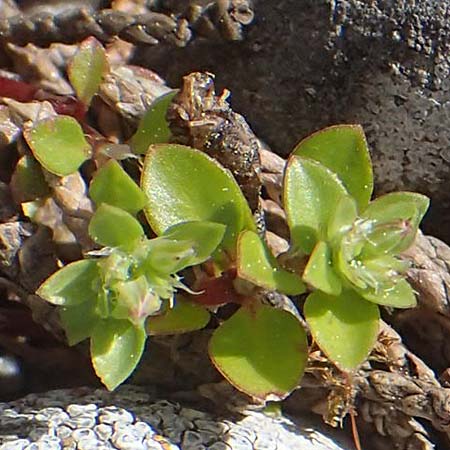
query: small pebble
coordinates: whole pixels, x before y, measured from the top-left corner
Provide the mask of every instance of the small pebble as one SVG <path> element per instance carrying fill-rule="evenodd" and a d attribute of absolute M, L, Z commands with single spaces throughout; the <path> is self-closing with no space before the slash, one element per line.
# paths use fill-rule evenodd
<path fill-rule="evenodd" d="M 99 417 L 98 419 L 100 423 L 110 424 L 114 424 L 115 422 L 128 423 L 132 423 L 134 420 L 134 416 L 129 412 L 121 408 L 111 406 L 103 408 L 99 408 L 98 413 L 99 411 Z"/>
<path fill-rule="evenodd" d="M 104 441 L 105 441 L 109 440 L 113 433 L 113 429 L 112 426 L 105 424 L 99 424 L 94 427 L 94 430 L 99 438 Z"/>
<path fill-rule="evenodd" d="M 29 440 L 25 439 L 19 439 L 12 442 L 7 442 L 1 445 L 0 446 L 0 450 L 23 450 L 30 444 Z"/>
<path fill-rule="evenodd" d="M 19 361 L 16 357 L 9 355 L 0 355 L 0 398 L 5 399 L 17 394 L 24 388 L 24 376 L 22 367 Z"/>
<path fill-rule="evenodd" d="M 95 417 L 98 413 L 98 409 L 97 405 L 93 404 L 80 405 L 76 404 L 70 404 L 72 405 L 68 405 L 66 409 L 68 414 L 72 417 L 76 417 L 82 415 L 95 415 Z"/>
<path fill-rule="evenodd" d="M 92 428 L 80 428 L 75 430 L 72 433 L 72 437 L 75 441 L 79 442 L 79 441 L 88 439 L 93 440 L 97 440 L 97 435 Z"/>

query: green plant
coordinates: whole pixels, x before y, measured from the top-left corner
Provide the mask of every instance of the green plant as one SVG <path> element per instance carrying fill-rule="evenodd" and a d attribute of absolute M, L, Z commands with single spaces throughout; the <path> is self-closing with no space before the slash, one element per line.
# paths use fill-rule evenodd
<path fill-rule="evenodd" d="M 405 192 L 388 194 L 372 201 L 373 179 L 370 157 L 363 131 L 360 126 L 344 125 L 327 128 L 300 142 L 288 160 L 284 177 L 283 200 L 290 232 L 290 249 L 276 259 L 257 228 L 248 204 L 231 173 L 201 151 L 181 145 L 162 143 L 170 137 L 165 114 L 174 92 L 155 101 L 130 141 L 129 156 L 139 159 L 145 154 L 140 187 L 117 160 L 100 157 L 84 137 L 80 123 L 73 119 L 58 115 L 32 124 L 24 132 L 32 153 L 18 163 L 16 177 L 27 201 L 50 193 L 44 176 L 45 170 L 61 177 L 73 173 L 90 157 L 98 168 L 90 183 L 89 196 L 96 206 L 87 231 L 98 248 L 86 254 L 85 259 L 69 263 L 45 281 L 38 290 L 39 296 L 60 307 L 61 321 L 71 346 L 90 338 L 92 362 L 98 375 L 109 389 L 113 389 L 131 374 L 141 357 L 147 336 L 185 332 L 202 328 L 209 323 L 210 311 L 227 303 L 235 303 L 236 311 L 213 332 L 209 347 L 210 358 L 219 371 L 238 389 L 263 400 L 279 400 L 288 395 L 299 383 L 308 359 L 308 335 L 298 317 L 290 312 L 271 306 L 260 293 L 269 290 L 292 296 L 297 306 L 297 314 L 305 317 L 312 337 L 323 352 L 341 370 L 350 374 L 367 358 L 376 341 L 379 324 L 379 305 L 403 308 L 415 306 L 414 291 L 405 280 L 406 263 L 398 256 L 412 244 L 420 222 L 428 207 L 428 199 L 420 194 Z M 88 108 L 108 67 L 102 48 L 92 39 L 83 43 L 68 72 L 80 100 Z M 183 284 L 180 272 L 195 266 L 189 273 L 189 286 Z M 144 231 L 146 225 L 141 210 L 157 238 L 149 238 Z"/>
<path fill-rule="evenodd" d="M 90 194 L 98 206 L 89 223 L 89 233 L 93 240 L 104 247 L 100 252 L 94 252 L 86 259 L 68 264 L 49 278 L 42 284 L 37 293 L 51 303 L 62 307 L 60 311 L 61 319 L 70 345 L 74 345 L 89 337 L 91 342 L 91 358 L 96 372 L 107 387 L 113 389 L 130 375 L 141 357 L 146 339 L 146 318 L 159 314 L 158 329 L 174 332 L 202 328 L 209 320 L 209 314 L 203 309 L 186 301 L 174 302 L 174 296 L 177 289 L 188 290 L 176 273 L 188 267 L 199 264 L 207 260 L 223 238 L 225 226 L 217 223 L 202 221 L 184 222 L 171 227 L 159 237 L 151 239 L 145 238 L 142 226 L 134 216 L 144 205 L 143 193 L 116 161 L 111 160 L 97 172 L 91 183 Z M 189 323 L 181 323 L 178 314 L 189 315 Z M 115 182 L 111 189 L 111 181 Z"/>
<path fill-rule="evenodd" d="M 397 256 L 413 242 L 419 224 L 428 206 L 428 199 L 420 194 L 404 192 L 389 194 L 369 203 L 373 184 L 370 159 L 362 127 L 342 125 L 322 130 L 300 143 L 288 160 L 284 182 L 284 203 L 291 234 L 290 250 L 278 262 L 253 226 L 241 194 L 230 188 L 224 188 L 216 173 L 218 165 L 199 151 L 176 145 L 152 146 L 146 156 L 142 185 L 149 199 L 146 211 L 149 222 L 157 232 L 163 232 L 166 226 L 189 219 L 215 220 L 227 225 L 229 236 L 220 246 L 228 258 L 216 258 L 216 263 L 221 270 L 236 269 L 236 277 L 232 281 L 232 288 L 237 295 L 213 295 L 217 282 L 202 285 L 206 291 L 196 299 L 211 304 L 233 301 L 241 304 L 240 309 L 214 332 L 209 349 L 212 361 L 225 377 L 238 388 L 256 397 L 265 399 L 282 398 L 295 387 L 304 370 L 308 352 L 305 332 L 297 319 L 289 313 L 261 303 L 257 294 L 258 287 L 292 295 L 309 292 L 302 311 L 310 328 L 312 336 L 321 349 L 341 370 L 352 372 L 366 359 L 375 343 L 379 325 L 379 304 L 402 308 L 415 306 L 415 296 L 404 275 L 408 265 Z M 218 173 L 224 178 L 228 173 L 222 168 Z"/>

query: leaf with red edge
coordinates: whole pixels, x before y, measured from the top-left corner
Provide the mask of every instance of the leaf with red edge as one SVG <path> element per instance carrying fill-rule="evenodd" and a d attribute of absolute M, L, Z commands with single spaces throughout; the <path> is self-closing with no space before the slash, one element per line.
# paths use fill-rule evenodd
<path fill-rule="evenodd" d="M 253 305 L 249 307 L 242 307 L 229 319 L 216 329 L 210 341 L 209 348 L 209 353 L 213 363 L 226 379 L 238 389 L 250 395 L 263 400 L 280 400 L 287 396 L 297 385 L 304 371 L 308 355 L 308 349 L 305 331 L 297 318 L 289 312 L 266 305 Z"/>
<path fill-rule="evenodd" d="M 24 136 L 35 157 L 45 169 L 57 175 L 63 176 L 68 175 L 76 171 L 84 161 L 90 157 L 91 152 L 91 148 L 85 138 L 82 128 L 76 120 L 68 116 L 56 116 L 36 123 L 32 126 L 24 130 Z"/>

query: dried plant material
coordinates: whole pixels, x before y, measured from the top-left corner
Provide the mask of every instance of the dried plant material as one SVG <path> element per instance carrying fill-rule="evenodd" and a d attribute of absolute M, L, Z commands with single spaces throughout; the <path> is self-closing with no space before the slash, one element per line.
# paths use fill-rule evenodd
<path fill-rule="evenodd" d="M 131 126 L 124 121 L 122 115 L 116 110 L 101 99 L 97 98 L 92 103 L 91 108 L 97 118 L 97 130 L 110 142 L 119 143 L 124 141 L 128 137 L 135 131 L 135 126 Z M 96 147 L 94 144 L 94 159 L 98 156 Z"/>
<path fill-rule="evenodd" d="M 0 224 L 0 270 L 9 277 L 13 278 L 18 275 L 19 269 L 18 253 L 24 244 L 25 240 L 31 236 L 34 230 L 32 224 L 20 221 L 16 221 L 14 222 L 9 222 Z"/>
<path fill-rule="evenodd" d="M 405 258 L 412 262 L 412 266 L 408 273 L 408 279 L 411 284 L 419 295 L 419 305 L 450 317 L 450 249 L 448 245 L 436 238 L 424 235 L 419 233 L 413 246 L 404 253 Z"/>
<path fill-rule="evenodd" d="M 25 287 L 30 292 L 34 292 L 41 283 L 58 269 L 58 260 L 55 254 L 55 250 L 51 230 L 45 227 L 39 227 L 34 234 L 24 241 L 18 252 L 20 268 L 19 280 L 21 285 Z"/>
<path fill-rule="evenodd" d="M 60 323 L 59 312 L 56 308 L 35 294 L 29 294 L 23 297 L 22 301 L 31 311 L 33 320 L 54 336 L 61 342 L 65 342 L 66 340 L 65 335 Z"/>
<path fill-rule="evenodd" d="M 16 1 L 12 0 L 0 0 L 0 19 L 5 19 L 16 16 L 16 15 L 21 13 L 20 9 L 18 7 Z"/>
<path fill-rule="evenodd" d="M 0 223 L 11 222 L 17 219 L 18 211 L 16 206 L 13 201 L 11 189 L 7 184 L 0 181 Z"/>
<path fill-rule="evenodd" d="M 51 174 L 46 174 L 46 179 L 53 191 L 55 201 L 62 207 L 67 214 L 78 217 L 88 218 L 92 215 L 93 209 L 92 201 L 88 197 L 86 184 L 79 172 L 74 172 L 74 173 L 64 177 L 58 177 Z"/>
<path fill-rule="evenodd" d="M 63 221 L 74 235 L 78 244 L 80 244 L 84 251 L 93 249 L 93 243 L 88 234 L 88 225 L 93 213 L 93 204 L 88 195 L 86 183 L 79 172 L 75 172 L 65 177 L 58 177 L 48 173 L 46 175 L 47 182 L 53 191 L 53 199 L 60 209 L 62 213 Z"/>
<path fill-rule="evenodd" d="M 35 9 L 31 8 L 24 14 L 4 18 L 0 23 L 0 36 L 3 40 L 21 44 L 32 42 L 42 45 L 57 41 L 67 43 L 77 42 L 91 35 L 104 42 L 116 37 L 135 43 L 154 45 L 161 43 L 169 43 L 180 47 L 184 46 L 196 35 L 212 38 L 220 37 L 229 40 L 240 40 L 243 36 L 243 28 L 253 21 L 253 12 L 249 0 L 239 0 L 225 1 L 217 0 L 204 5 L 200 2 L 193 1 L 172 10 L 165 8 L 159 10 L 158 5 L 154 6 L 155 11 L 149 11 L 143 14 L 133 14 L 113 9 L 105 9 L 93 12 L 90 2 L 77 2 L 76 7 L 68 8 L 58 4 Z"/>
<path fill-rule="evenodd" d="M 287 240 L 281 237 L 276 233 L 270 231 L 266 231 L 265 236 L 266 242 L 272 253 L 275 257 L 288 251 L 289 247 L 289 244 Z"/>
<path fill-rule="evenodd" d="M 0 98 L 0 102 L 8 106 L 11 120 L 22 130 L 25 122 L 31 121 L 33 123 L 50 118 L 55 117 L 57 114 L 49 101 L 35 101 L 27 103 L 23 103 L 12 99 L 2 97 L 4 98 Z"/>
<path fill-rule="evenodd" d="M 404 345 L 400 336 L 393 328 L 382 320 L 378 340 L 371 355 L 371 359 L 383 364 L 392 372 L 397 372 L 424 380 L 438 386 L 439 384 L 435 377 L 435 373 L 419 358 Z"/>
<path fill-rule="evenodd" d="M 39 48 L 32 44 L 21 47 L 11 44 L 9 44 L 7 48 L 14 65 L 15 70 L 22 78 L 47 91 L 60 95 L 72 95 L 74 92 L 72 87 L 65 77 L 65 70 L 69 59 L 73 57 L 77 49 L 76 45 L 53 44 L 48 48 Z"/>
<path fill-rule="evenodd" d="M 275 153 L 266 148 L 261 148 L 259 152 L 261 164 L 262 173 L 274 174 L 283 175 L 286 163 L 286 160 L 279 156 Z"/>
<path fill-rule="evenodd" d="M 286 240 L 290 239 L 289 238 L 289 229 L 287 225 L 286 219 L 286 215 L 284 211 L 279 204 L 269 199 L 267 200 L 261 199 L 261 205 L 264 212 L 264 216 L 267 229 L 274 232 L 280 237 Z"/>
<path fill-rule="evenodd" d="M 31 219 L 34 223 L 45 226 L 51 229 L 53 233 L 52 238 L 56 244 L 76 244 L 76 240 L 74 236 L 63 221 L 63 213 L 52 198 L 48 197 L 46 199 L 23 203 L 22 207 L 25 215 Z"/>
<path fill-rule="evenodd" d="M 133 122 L 137 122 L 154 101 L 157 98 L 169 92 L 170 88 L 166 86 L 164 81 L 155 73 L 149 70 L 133 66 L 114 67 L 106 77 L 100 87 L 99 93 L 101 97 L 107 104 L 126 118 Z"/>
<path fill-rule="evenodd" d="M 17 140 L 21 133 L 21 128 L 12 120 L 10 111 L 8 107 L 4 105 L 0 105 L 0 149 L 8 145 L 9 145 Z"/>
<path fill-rule="evenodd" d="M 233 174 L 241 188 L 252 210 L 257 210 L 261 186 L 259 179 L 260 166 L 257 139 L 245 120 L 242 116 L 232 111 L 227 101 L 228 92 L 226 91 L 220 95 L 215 94 L 214 80 L 212 75 L 205 73 L 193 73 L 183 78 L 183 85 L 169 107 L 167 116 L 174 140 L 179 143 L 191 146 L 201 150 L 214 158 Z"/>
<path fill-rule="evenodd" d="M 363 401 L 359 408 L 358 424 L 363 432 L 362 436 L 370 436 L 370 438 L 363 439 L 368 443 L 369 439 L 372 450 L 383 450 L 387 448 L 392 448 L 393 444 L 397 450 L 435 450 L 435 445 L 431 442 L 431 437 L 427 430 L 422 426 L 420 422 L 401 412 L 384 407 L 378 403 L 369 401 Z"/>

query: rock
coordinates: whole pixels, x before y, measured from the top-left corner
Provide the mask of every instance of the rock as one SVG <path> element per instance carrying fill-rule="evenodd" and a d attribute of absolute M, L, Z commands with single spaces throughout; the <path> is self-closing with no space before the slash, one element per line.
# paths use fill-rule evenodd
<path fill-rule="evenodd" d="M 450 111 L 449 90 L 450 2 L 430 0 L 386 0 L 382 2 L 369 2 L 362 0 L 282 0 L 274 2 L 255 0 L 255 20 L 244 42 L 220 44 L 198 41 L 186 49 L 152 48 L 137 53 L 136 61 L 154 69 L 172 85 L 180 85 L 182 76 L 191 71 L 206 70 L 217 74 L 217 88 L 227 87 L 232 91 L 232 107 L 246 117 L 255 133 L 280 154 L 287 155 L 301 138 L 324 126 L 337 123 L 361 123 L 366 131 L 373 156 L 377 194 L 394 190 L 416 190 L 432 197 L 432 206 L 424 224 L 424 231 L 450 241 L 450 156 L 448 126 Z"/>
<path fill-rule="evenodd" d="M 0 403 L 0 450 L 65 449 L 104 449 L 199 450 L 289 450 L 293 449 L 312 450 L 348 450 L 352 447 L 341 434 L 307 419 L 272 418 L 261 413 L 250 411 L 243 417 L 218 418 L 203 410 L 184 407 L 177 403 L 164 400 L 157 400 L 157 395 L 148 389 L 127 385 L 112 393 L 102 389 L 81 388 L 53 391 L 43 394 L 33 394 L 10 403 Z"/>

